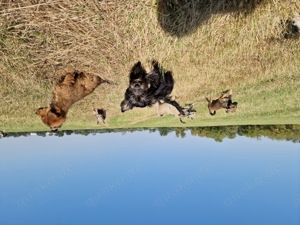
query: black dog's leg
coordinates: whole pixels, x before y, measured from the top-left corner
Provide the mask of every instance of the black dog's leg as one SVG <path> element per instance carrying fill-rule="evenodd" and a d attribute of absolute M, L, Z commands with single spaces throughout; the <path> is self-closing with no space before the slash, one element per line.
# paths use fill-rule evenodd
<path fill-rule="evenodd" d="M 181 123 L 187 123 L 183 121 L 181 117 L 180 120 Z"/>
<path fill-rule="evenodd" d="M 182 107 L 178 104 L 175 100 L 173 101 L 168 98 L 163 98 L 162 100 L 167 103 L 172 105 L 179 111 L 181 115 L 185 116 L 185 114 Z"/>

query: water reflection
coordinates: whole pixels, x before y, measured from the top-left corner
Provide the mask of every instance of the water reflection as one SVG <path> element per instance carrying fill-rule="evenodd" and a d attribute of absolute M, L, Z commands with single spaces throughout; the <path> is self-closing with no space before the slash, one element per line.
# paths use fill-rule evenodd
<path fill-rule="evenodd" d="M 175 132 L 176 137 L 185 138 L 188 131 L 190 131 L 191 135 L 201 137 L 211 138 L 218 142 L 222 142 L 226 138 L 233 139 L 239 136 L 243 136 L 252 138 L 256 138 L 267 137 L 273 140 L 282 140 L 291 141 L 295 143 L 300 143 L 300 125 L 294 124 L 287 124 L 285 125 L 252 125 L 230 126 L 223 126 L 201 127 L 171 127 L 149 128 L 140 128 L 112 129 L 78 130 L 64 130 L 53 133 L 51 132 L 16 132 L 6 133 L 6 137 L 36 136 L 35 135 L 44 137 L 51 136 L 64 137 L 62 136 L 68 135 L 75 134 L 87 136 L 88 135 L 94 135 L 104 133 L 118 133 L 120 132 L 124 134 L 136 132 L 140 131 L 159 132 L 160 136 L 166 136 L 171 133 Z"/>
<path fill-rule="evenodd" d="M 150 129 L 75 131 L 60 131 L 56 133 L 37 132 L 33 133 L 10 133 L 0 140 L 0 224 L 126 224 L 207 224 L 244 224 L 281 224 L 298 225 L 300 221 L 300 176 L 299 125 L 281 125 L 279 126 L 237 126 L 190 128 L 158 128 Z"/>

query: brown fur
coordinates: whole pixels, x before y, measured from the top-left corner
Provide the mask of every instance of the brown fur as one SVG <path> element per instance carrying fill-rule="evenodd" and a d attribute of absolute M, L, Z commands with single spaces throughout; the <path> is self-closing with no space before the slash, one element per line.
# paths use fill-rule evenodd
<path fill-rule="evenodd" d="M 71 72 L 68 72 L 54 88 L 52 101 L 48 106 L 39 108 L 35 113 L 40 116 L 43 123 L 49 127 L 53 131 L 57 131 L 62 125 L 66 120 L 66 116 L 70 107 L 76 102 L 80 100 L 90 94 L 102 83 L 110 83 L 109 81 L 105 80 L 98 76 L 92 74 L 75 71 Z"/>

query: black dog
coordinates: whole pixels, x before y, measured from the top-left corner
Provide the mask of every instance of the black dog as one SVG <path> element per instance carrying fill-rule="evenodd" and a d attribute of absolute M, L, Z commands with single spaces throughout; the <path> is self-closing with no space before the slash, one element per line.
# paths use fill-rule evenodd
<path fill-rule="evenodd" d="M 153 60 L 152 63 L 152 69 L 148 74 L 142 65 L 140 61 L 135 64 L 132 68 L 129 76 L 130 80 L 129 82 L 129 86 L 126 90 L 124 99 L 121 103 L 121 111 L 124 112 L 131 109 L 135 107 L 139 107 L 141 108 L 146 107 L 150 107 L 158 101 L 161 100 L 172 105 L 177 108 L 180 113 L 184 115 L 183 109 L 176 101 L 172 100 L 169 96 L 173 90 L 174 84 L 174 80 L 172 74 L 172 72 L 168 71 L 164 73 L 160 70 L 159 65 L 157 61 Z"/>

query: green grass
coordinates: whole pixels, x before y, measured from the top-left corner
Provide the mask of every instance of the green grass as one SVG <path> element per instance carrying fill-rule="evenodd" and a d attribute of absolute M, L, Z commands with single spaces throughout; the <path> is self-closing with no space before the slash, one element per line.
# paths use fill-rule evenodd
<path fill-rule="evenodd" d="M 13 131 L 48 130 L 34 113 L 36 109 L 49 103 L 53 85 L 64 72 L 70 69 L 83 70 L 117 82 L 117 87 L 103 84 L 93 93 L 74 105 L 68 113 L 68 118 L 62 129 L 79 129 L 145 127 L 204 126 L 253 124 L 300 124 L 300 106 L 299 102 L 300 88 L 300 39 L 287 40 L 282 38 L 283 26 L 280 22 L 292 17 L 293 13 L 300 10 L 300 2 L 292 1 L 236 1 L 236 5 L 225 0 L 213 1 L 194 0 L 190 1 L 161 0 L 157 1 L 119 0 L 104 1 L 82 0 L 57 0 L 36 4 L 28 0 L 19 3 L 9 0 L 0 4 L 0 130 Z M 133 64 L 140 59 L 147 66 L 153 58 L 161 62 L 163 67 L 174 72 L 175 84 L 172 95 L 177 96 L 180 104 L 196 103 L 197 115 L 195 120 L 184 119 L 185 124 L 180 123 L 178 118 L 170 116 L 158 119 L 153 108 L 131 110 L 122 114 L 119 107 L 128 83 L 128 73 Z M 239 103 L 237 113 L 227 115 L 222 109 L 213 117 L 208 114 L 206 97 L 217 98 L 224 89 L 233 89 L 233 99 Z M 107 124 L 97 126 L 92 110 L 95 106 L 107 109 Z"/>

